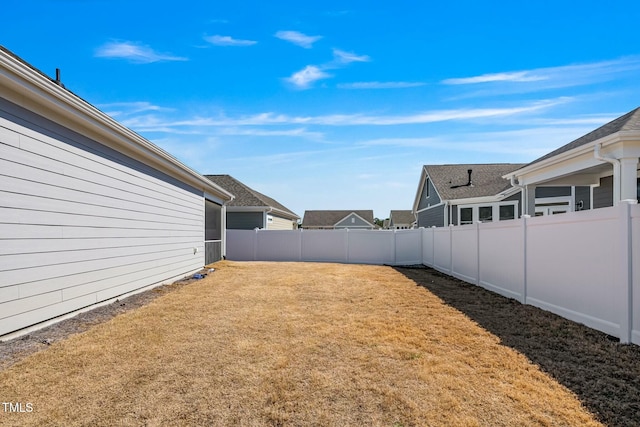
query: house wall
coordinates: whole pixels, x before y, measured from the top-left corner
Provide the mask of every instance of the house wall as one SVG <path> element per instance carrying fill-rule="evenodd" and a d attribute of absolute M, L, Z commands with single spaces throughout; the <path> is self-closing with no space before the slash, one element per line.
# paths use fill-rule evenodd
<path fill-rule="evenodd" d="M 582 186 L 576 186 L 575 189 L 575 196 L 574 205 L 576 210 L 586 210 L 590 209 L 591 203 L 591 191 L 590 187 Z M 578 204 L 582 201 L 582 208 L 578 208 Z"/>
<path fill-rule="evenodd" d="M 268 222 L 266 228 L 269 230 L 290 230 L 294 229 L 294 222 L 290 219 L 285 218 L 270 214 L 267 214 L 272 217 L 272 221 Z"/>
<path fill-rule="evenodd" d="M 593 205 L 594 209 L 613 206 L 613 176 L 609 176 L 600 179 L 600 184 L 598 187 L 594 187 L 593 192 Z"/>
<path fill-rule="evenodd" d="M 444 220 L 445 216 L 445 205 L 440 205 L 429 208 L 418 213 L 418 227 L 430 227 L 434 226 L 439 227 L 445 226 Z"/>
<path fill-rule="evenodd" d="M 0 98 L 0 336 L 132 291 L 171 280 L 201 268 L 204 264 L 204 194 L 135 160 Z"/>
<path fill-rule="evenodd" d="M 227 209 L 226 225 L 228 229 L 238 229 L 251 230 L 257 228 L 264 228 L 264 212 L 229 212 Z"/>
<path fill-rule="evenodd" d="M 368 229 L 372 228 L 371 224 L 365 221 L 358 216 L 353 214 L 351 214 L 344 219 L 337 223 L 335 226 L 336 229 L 345 228 L 368 228 Z"/>
<path fill-rule="evenodd" d="M 441 203 L 441 200 L 437 193 L 437 192 L 432 184 L 430 178 L 429 180 L 427 176 L 427 181 L 422 190 L 419 201 L 418 206 L 418 210 L 420 210 Z"/>

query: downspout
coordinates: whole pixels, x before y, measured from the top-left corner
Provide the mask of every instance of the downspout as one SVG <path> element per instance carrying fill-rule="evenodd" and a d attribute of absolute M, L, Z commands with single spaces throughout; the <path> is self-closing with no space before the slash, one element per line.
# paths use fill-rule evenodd
<path fill-rule="evenodd" d="M 607 162 L 613 165 L 613 204 L 616 205 L 620 202 L 621 189 L 621 176 L 620 178 L 621 165 L 620 160 L 610 157 L 606 157 L 602 155 L 600 151 L 602 147 L 602 143 L 594 145 L 594 158 L 600 161 Z"/>
<path fill-rule="evenodd" d="M 524 185 L 518 184 L 515 183 L 515 175 L 511 175 L 510 179 L 510 183 L 512 187 L 520 188 L 521 192 L 522 208 L 522 215 L 524 215 L 528 214 L 529 207 L 528 206 L 528 198 L 526 194 L 526 190 Z"/>

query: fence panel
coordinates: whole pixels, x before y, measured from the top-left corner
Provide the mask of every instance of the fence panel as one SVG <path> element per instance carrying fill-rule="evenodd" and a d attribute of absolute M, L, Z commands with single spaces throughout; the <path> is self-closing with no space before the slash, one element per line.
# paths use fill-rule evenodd
<path fill-rule="evenodd" d="M 296 230 L 257 230 L 256 255 L 256 260 L 271 261 L 301 261 L 301 233 Z"/>
<path fill-rule="evenodd" d="M 527 303 L 537 306 L 612 335 L 619 336 L 620 322 L 620 294 L 617 281 L 619 273 L 616 269 L 619 253 L 619 208 L 614 207 L 528 219 L 526 250 L 527 274 Z"/>
<path fill-rule="evenodd" d="M 483 224 L 479 231 L 479 238 L 480 286 L 507 297 L 524 302 L 524 236 L 523 221 L 503 221 Z"/>
<path fill-rule="evenodd" d="M 303 261 L 322 262 L 347 262 L 347 230 L 302 230 L 302 257 Z"/>
<path fill-rule="evenodd" d="M 421 229 L 422 235 L 422 264 L 430 267 L 434 267 L 434 256 L 435 252 L 434 243 L 434 235 L 435 227 L 431 228 L 425 228 Z"/>
<path fill-rule="evenodd" d="M 472 283 L 477 283 L 478 275 L 478 224 L 453 227 L 451 236 L 452 254 L 452 275 L 462 280 Z"/>
<path fill-rule="evenodd" d="M 386 231 L 356 230 L 348 230 L 348 262 L 352 263 L 375 264 L 394 264 L 394 233 Z"/>
<path fill-rule="evenodd" d="M 434 246 L 436 249 L 434 255 L 433 268 L 446 273 L 451 273 L 451 231 L 452 227 L 446 227 L 444 228 L 440 228 L 434 229 Z"/>
<path fill-rule="evenodd" d="M 640 344 L 640 205 L 631 205 L 631 226 L 632 246 L 631 250 L 632 258 L 632 300 L 631 311 L 633 315 L 632 322 L 632 335 L 631 339 L 633 343 Z"/>
<path fill-rule="evenodd" d="M 238 261 L 250 261 L 255 260 L 255 249 L 257 232 L 253 230 L 230 230 L 226 230 L 226 236 L 227 240 L 226 245 L 226 255 L 228 259 Z"/>
<path fill-rule="evenodd" d="M 422 264 L 422 230 L 416 229 L 414 230 L 399 230 L 395 232 L 395 265 L 407 265 Z"/>

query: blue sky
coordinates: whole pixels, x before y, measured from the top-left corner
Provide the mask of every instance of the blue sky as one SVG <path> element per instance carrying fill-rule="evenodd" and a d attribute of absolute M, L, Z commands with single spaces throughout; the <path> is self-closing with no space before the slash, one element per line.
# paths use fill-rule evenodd
<path fill-rule="evenodd" d="M 373 209 L 376 216 L 386 218 L 391 209 L 411 209 L 423 164 L 529 162 L 640 105 L 640 50 L 637 33 L 640 1 L 599 2 L 547 1 L 351 2 L 248 1 L 244 2 L 92 0 L 4 0 L 0 43 L 51 77 L 59 67 L 63 83 L 70 90 L 203 174 L 228 174 L 274 198 L 301 215 L 308 209 Z"/>

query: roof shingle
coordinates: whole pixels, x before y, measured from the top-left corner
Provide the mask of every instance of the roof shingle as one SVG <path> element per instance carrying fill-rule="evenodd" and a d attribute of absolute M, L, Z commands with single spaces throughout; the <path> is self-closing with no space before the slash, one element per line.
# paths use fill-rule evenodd
<path fill-rule="evenodd" d="M 496 195 L 511 187 L 510 183 L 501 177 L 524 166 L 524 164 L 511 164 L 500 163 L 498 164 L 470 164 L 448 165 L 425 165 L 426 170 L 437 192 L 443 200 L 451 200 L 490 196 Z M 472 185 L 466 186 L 469 177 L 468 173 L 468 169 L 472 170 L 471 179 Z"/>
<path fill-rule="evenodd" d="M 229 175 L 205 175 L 205 177 L 217 184 L 234 195 L 235 199 L 228 203 L 227 206 L 254 207 L 264 207 L 277 209 L 292 219 L 299 219 L 299 216 L 272 198 L 265 195 L 247 186 L 236 179 Z"/>

